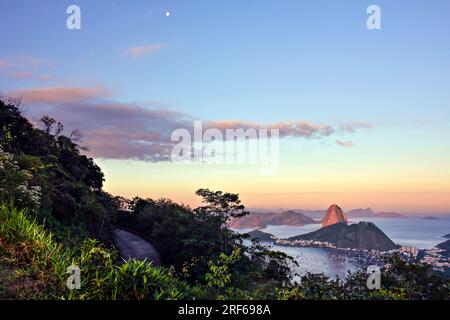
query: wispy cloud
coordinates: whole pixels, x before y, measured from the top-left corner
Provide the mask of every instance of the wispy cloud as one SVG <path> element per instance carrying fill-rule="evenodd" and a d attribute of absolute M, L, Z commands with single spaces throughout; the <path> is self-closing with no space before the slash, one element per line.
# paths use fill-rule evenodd
<path fill-rule="evenodd" d="M 45 69 L 52 69 L 56 66 L 54 63 L 48 60 L 41 59 L 28 55 L 22 55 L 9 58 L 0 58 L 0 69 L 2 69 L 1 76 L 6 78 L 21 79 L 26 79 L 34 77 L 38 73 L 44 73 L 46 74 L 38 78 L 41 80 L 46 81 L 50 80 L 50 76 L 46 72 L 48 71 Z"/>
<path fill-rule="evenodd" d="M 48 81 L 53 80 L 53 76 L 47 74 L 45 75 L 40 76 L 40 80 L 43 81 Z"/>
<path fill-rule="evenodd" d="M 128 48 L 124 53 L 126 56 L 130 56 L 134 59 L 138 59 L 142 57 L 147 55 L 152 54 L 168 46 L 166 45 L 168 44 L 151 44 L 147 45 L 141 45 Z"/>
<path fill-rule="evenodd" d="M 113 94 L 103 86 L 99 85 L 92 87 L 60 87 L 56 86 L 54 87 L 34 88 L 30 89 L 13 91 L 9 95 L 17 97 L 22 97 L 26 103 L 33 104 L 38 104 L 42 103 L 53 104 L 79 103 L 100 98 L 104 98 Z"/>
<path fill-rule="evenodd" d="M 2 59 L 0 59 L 0 68 L 4 68 L 9 66 L 10 65 L 9 61 Z"/>
<path fill-rule="evenodd" d="M 347 147 L 347 148 L 355 146 L 353 145 L 355 144 L 351 141 L 348 141 L 336 140 L 336 144 L 342 147 Z"/>
<path fill-rule="evenodd" d="M 370 129 L 374 127 L 373 124 L 367 122 L 359 121 L 353 121 L 346 123 L 342 123 L 340 126 L 341 131 L 353 133 L 354 132 L 358 129 L 364 128 L 366 129 Z"/>
<path fill-rule="evenodd" d="M 236 120 L 234 121 L 212 121 L 208 122 L 208 127 L 216 128 L 223 131 L 229 129 L 241 128 L 246 130 L 250 128 L 257 129 L 265 128 L 268 129 L 279 129 L 280 137 L 304 137 L 309 138 L 321 136 L 329 136 L 335 131 L 330 125 L 314 124 L 307 121 L 296 121 L 262 124 L 251 122 Z"/>
<path fill-rule="evenodd" d="M 20 55 L 22 56 L 18 56 L 10 58 L 0 58 L 0 67 L 6 68 L 4 67 L 15 68 L 19 67 L 22 68 L 26 67 L 41 68 L 53 68 L 55 67 L 55 63 L 51 61 L 34 57 L 30 55 Z"/>
<path fill-rule="evenodd" d="M 17 72 L 12 72 L 8 74 L 8 77 L 16 79 L 27 79 L 32 77 L 34 75 L 31 72 L 21 71 Z"/>

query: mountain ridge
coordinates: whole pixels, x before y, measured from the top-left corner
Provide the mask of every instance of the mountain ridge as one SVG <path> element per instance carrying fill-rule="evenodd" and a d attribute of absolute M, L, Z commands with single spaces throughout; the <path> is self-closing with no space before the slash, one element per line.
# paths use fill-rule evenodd
<path fill-rule="evenodd" d="M 369 207 L 367 208 L 358 208 L 352 209 L 346 212 L 347 218 L 407 218 L 407 215 L 392 211 L 375 211 Z M 259 214 L 264 213 L 273 214 L 280 213 L 288 211 L 292 211 L 296 212 L 301 213 L 309 218 L 322 220 L 328 210 L 324 209 L 319 209 L 315 210 L 309 209 L 303 209 L 299 208 L 295 209 L 286 209 L 280 208 L 271 210 L 258 208 L 249 209 L 250 212 Z"/>
<path fill-rule="evenodd" d="M 358 223 L 348 225 L 344 223 L 338 223 L 330 225 L 309 233 L 288 238 L 289 241 L 302 240 L 311 240 L 331 243 L 340 248 L 364 249 L 385 251 L 397 248 L 399 247 L 382 231 L 374 223 L 368 222 L 360 222 Z"/>
<path fill-rule="evenodd" d="M 347 212 L 347 216 L 353 218 L 401 218 L 405 218 L 408 216 L 399 213 L 386 211 L 376 212 L 369 207 L 364 209 L 362 208 L 354 209 Z"/>
<path fill-rule="evenodd" d="M 292 210 L 288 210 L 280 213 L 251 213 L 244 217 L 238 219 L 232 222 L 232 228 L 246 228 L 263 229 L 269 225 L 282 225 L 299 226 L 303 226 L 307 224 L 315 224 L 319 222 L 298 212 Z"/>

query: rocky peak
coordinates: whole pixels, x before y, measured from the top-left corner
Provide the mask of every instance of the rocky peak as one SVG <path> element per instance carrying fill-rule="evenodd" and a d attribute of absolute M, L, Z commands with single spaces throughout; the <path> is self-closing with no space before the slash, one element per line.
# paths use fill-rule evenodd
<path fill-rule="evenodd" d="M 329 207 L 325 216 L 322 221 L 322 227 L 326 227 L 334 224 L 341 223 L 347 223 L 347 218 L 344 212 L 338 205 L 334 204 Z"/>

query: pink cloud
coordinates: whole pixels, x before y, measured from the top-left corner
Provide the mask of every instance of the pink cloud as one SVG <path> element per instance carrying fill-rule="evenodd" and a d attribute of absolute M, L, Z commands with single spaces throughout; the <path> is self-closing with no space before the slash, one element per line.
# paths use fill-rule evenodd
<path fill-rule="evenodd" d="M 345 123 L 344 123 L 340 125 L 340 129 L 343 131 L 352 133 L 356 131 L 358 129 L 369 129 L 373 128 L 373 125 L 367 122 L 359 121 L 351 121 L 353 122 Z"/>
<path fill-rule="evenodd" d="M 41 81 L 49 81 L 53 79 L 54 78 L 50 75 L 42 75 L 40 78 Z"/>
<path fill-rule="evenodd" d="M 27 72 L 21 71 L 23 72 L 13 72 L 8 74 L 8 75 L 10 78 L 21 79 L 27 79 L 32 77 L 33 76 L 32 73 L 28 72 Z"/>
<path fill-rule="evenodd" d="M 354 145 L 355 144 L 351 141 L 346 141 L 336 140 L 336 144 L 342 147 L 353 147 Z"/>
<path fill-rule="evenodd" d="M 168 46 L 165 44 L 152 44 L 150 45 L 145 45 L 137 46 L 129 48 L 125 51 L 125 56 L 130 56 L 134 59 L 138 59 L 146 55 L 148 55 L 156 52 Z"/>
<path fill-rule="evenodd" d="M 9 93 L 9 96 L 22 97 L 24 102 L 32 104 L 39 103 L 59 104 L 62 103 L 73 103 L 85 101 L 108 96 L 112 93 L 103 86 L 98 85 L 93 87 L 55 87 L 35 88 L 23 90 L 20 90 Z"/>
<path fill-rule="evenodd" d="M 4 59 L 0 59 L 0 67 L 18 67 L 22 68 L 24 67 L 43 68 L 45 67 L 50 68 L 54 68 L 55 64 L 51 61 L 46 60 L 37 58 L 29 55 L 23 55 L 21 56 L 17 56 L 12 58 Z"/>
<path fill-rule="evenodd" d="M 308 138 L 318 136 L 327 136 L 332 134 L 334 130 L 331 126 L 327 125 L 315 124 L 305 121 L 295 121 L 283 122 L 268 124 L 261 124 L 237 120 L 230 121 L 212 121 L 208 122 L 208 127 L 215 128 L 224 131 L 227 129 L 244 129 L 244 130 L 252 128 L 256 130 L 265 128 L 270 129 L 279 129 L 280 137 L 306 137 Z"/>
<path fill-rule="evenodd" d="M 0 67 L 8 67 L 10 64 L 8 61 L 1 59 L 0 60 Z"/>

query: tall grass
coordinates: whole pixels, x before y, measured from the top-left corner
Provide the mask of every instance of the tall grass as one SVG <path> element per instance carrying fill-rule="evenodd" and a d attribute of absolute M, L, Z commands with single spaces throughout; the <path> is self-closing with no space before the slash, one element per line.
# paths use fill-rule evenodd
<path fill-rule="evenodd" d="M 11 204 L 2 203 L 0 207 L 0 262 L 14 268 L 15 272 L 15 285 L 16 289 L 13 293 L 13 298 L 29 299 L 130 299 L 185 299 L 190 298 L 191 289 L 185 282 L 181 281 L 164 268 L 157 268 L 144 261 L 132 260 L 124 261 L 119 266 L 113 263 L 119 259 L 116 252 L 100 245 L 96 240 L 86 239 L 81 247 L 68 249 L 54 240 L 51 233 L 47 231 L 32 218 L 28 210 L 18 210 Z M 78 265 L 81 270 L 81 290 L 69 290 L 66 286 L 66 268 L 72 265 Z"/>
<path fill-rule="evenodd" d="M 62 246 L 53 241 L 51 233 L 47 232 L 31 218 L 27 209 L 18 210 L 11 204 L 4 203 L 0 205 L 0 248 L 1 256 L 0 261 L 14 267 L 15 271 L 15 282 L 18 288 L 16 293 L 19 298 L 38 298 L 48 296 L 50 291 L 55 291 L 55 288 L 60 288 L 66 266 L 72 255 L 71 251 L 63 248 Z"/>

